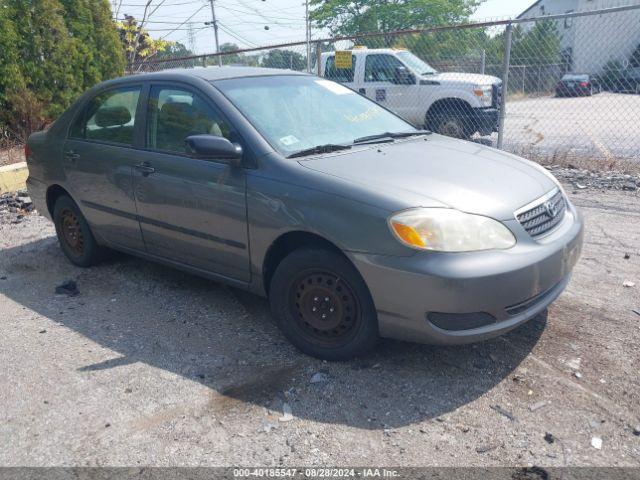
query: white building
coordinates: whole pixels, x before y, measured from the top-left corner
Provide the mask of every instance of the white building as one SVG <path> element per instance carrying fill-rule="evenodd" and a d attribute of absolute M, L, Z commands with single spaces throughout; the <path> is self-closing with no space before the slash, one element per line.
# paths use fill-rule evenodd
<path fill-rule="evenodd" d="M 567 59 L 570 71 L 576 73 L 598 73 L 610 61 L 621 61 L 625 66 L 631 54 L 640 43 L 640 8 L 636 9 L 607 14 L 562 19 L 555 22 L 561 37 L 561 47 L 565 58 Z M 560 14 L 604 9 L 626 5 L 640 5 L 640 0 L 538 0 L 517 17 L 521 19 Z M 522 27 L 528 30 L 534 25 L 525 23 Z"/>

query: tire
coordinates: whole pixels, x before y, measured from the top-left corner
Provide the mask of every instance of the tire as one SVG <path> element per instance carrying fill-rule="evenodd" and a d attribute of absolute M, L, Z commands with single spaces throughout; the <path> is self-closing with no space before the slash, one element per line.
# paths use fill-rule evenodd
<path fill-rule="evenodd" d="M 270 284 L 269 297 L 272 313 L 278 326 L 289 341 L 305 354 L 329 361 L 345 360 L 360 356 L 373 349 L 379 337 L 376 311 L 368 289 L 360 274 L 347 259 L 337 253 L 319 248 L 304 248 L 294 251 L 282 260 L 275 271 Z"/>
<path fill-rule="evenodd" d="M 462 118 L 460 114 L 446 111 L 436 115 L 434 119 L 430 122 L 431 126 L 430 130 L 435 131 L 436 133 L 454 138 L 467 139 L 471 137 L 473 130 L 469 123 Z"/>
<path fill-rule="evenodd" d="M 89 267 L 96 264 L 103 258 L 104 250 L 97 243 L 86 220 L 75 202 L 68 195 L 63 195 L 56 200 L 53 213 L 53 218 L 57 235 L 62 251 L 71 263 L 80 267 Z"/>

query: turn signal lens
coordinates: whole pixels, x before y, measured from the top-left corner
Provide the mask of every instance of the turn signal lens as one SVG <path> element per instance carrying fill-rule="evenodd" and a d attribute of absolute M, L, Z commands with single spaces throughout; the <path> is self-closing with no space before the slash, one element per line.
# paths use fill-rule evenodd
<path fill-rule="evenodd" d="M 391 226 L 399 238 L 407 244 L 423 248 L 427 246 L 424 241 L 420 235 L 413 227 L 399 223 L 395 222 L 391 222 Z"/>
<path fill-rule="evenodd" d="M 399 212 L 391 216 L 388 221 L 390 229 L 398 240 L 409 247 L 418 249 L 445 252 L 464 252 L 497 249 L 507 249 L 513 247 L 517 241 L 509 229 L 502 223 L 486 216 L 470 214 L 448 208 L 416 208 Z"/>

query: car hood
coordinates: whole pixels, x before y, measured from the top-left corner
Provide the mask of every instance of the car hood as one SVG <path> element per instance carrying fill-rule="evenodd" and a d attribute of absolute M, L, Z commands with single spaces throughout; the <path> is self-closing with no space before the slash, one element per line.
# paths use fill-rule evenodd
<path fill-rule="evenodd" d="M 378 144 L 299 161 L 304 167 L 357 184 L 361 187 L 353 191 L 365 191 L 371 197 L 365 200 L 370 203 L 378 198 L 381 203 L 388 201 L 383 207 L 391 205 L 404 208 L 437 206 L 454 208 L 466 212 L 484 215 L 501 220 L 513 219 L 514 211 L 551 191 L 557 185 L 542 167 L 514 155 L 475 143 L 457 140 L 434 134 L 388 144 Z"/>
<path fill-rule="evenodd" d="M 498 83 L 502 83 L 500 79 L 496 77 L 487 75 L 455 72 L 440 72 L 436 74 L 423 77 L 428 80 L 433 80 L 441 82 L 454 83 L 460 83 L 478 85 L 490 85 Z"/>

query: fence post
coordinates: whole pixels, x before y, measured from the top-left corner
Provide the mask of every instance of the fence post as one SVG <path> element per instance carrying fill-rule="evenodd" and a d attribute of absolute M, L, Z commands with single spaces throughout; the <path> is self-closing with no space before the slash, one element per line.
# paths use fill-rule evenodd
<path fill-rule="evenodd" d="M 484 75 L 485 74 L 486 64 L 486 50 L 484 49 L 482 49 L 481 56 L 481 71 L 480 73 Z"/>
<path fill-rule="evenodd" d="M 202 66 L 205 67 L 207 66 L 207 59 L 206 55 L 203 55 L 202 58 Z"/>
<path fill-rule="evenodd" d="M 510 22 L 506 27 L 504 45 L 504 57 L 502 81 L 502 92 L 499 116 L 499 121 L 497 145 L 497 149 L 502 149 L 504 136 L 504 124 L 506 112 L 506 103 L 508 92 L 508 83 L 512 37 L 513 26 Z"/>
<path fill-rule="evenodd" d="M 317 62 L 316 69 L 316 73 L 318 77 L 322 76 L 321 53 L 322 55 L 322 46 L 320 41 L 316 42 L 316 64 Z"/>

